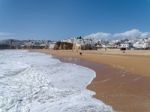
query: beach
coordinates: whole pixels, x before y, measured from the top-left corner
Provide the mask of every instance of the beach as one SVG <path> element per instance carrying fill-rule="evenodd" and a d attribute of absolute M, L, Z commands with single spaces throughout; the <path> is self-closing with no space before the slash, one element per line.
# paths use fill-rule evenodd
<path fill-rule="evenodd" d="M 21 0 L 0 0 L 0 82 L 0 112 L 150 112 L 150 0 Z"/>
<path fill-rule="evenodd" d="M 62 61 L 70 63 L 74 63 L 80 65 L 93 69 L 96 73 L 96 77 L 88 87 L 88 89 L 89 89 L 96 92 L 95 98 L 102 100 L 105 103 L 112 106 L 114 109 L 120 112 L 149 112 L 150 110 L 150 85 L 150 68 L 149 70 L 150 62 L 150 51 L 126 51 L 126 53 L 122 53 L 121 51 L 114 50 L 106 51 L 106 52 L 102 50 L 100 51 L 66 51 L 60 50 L 56 51 L 50 50 L 30 50 L 33 51 L 40 52 L 53 55 L 54 57 L 59 59 Z M 82 52 L 82 55 L 79 54 L 79 52 Z"/>

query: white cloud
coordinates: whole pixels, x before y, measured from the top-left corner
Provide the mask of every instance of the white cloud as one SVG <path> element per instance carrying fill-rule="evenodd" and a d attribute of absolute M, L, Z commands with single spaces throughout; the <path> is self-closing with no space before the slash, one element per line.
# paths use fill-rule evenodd
<path fill-rule="evenodd" d="M 150 37 L 150 33 L 148 32 L 141 32 L 141 31 L 137 29 L 133 29 L 122 33 L 116 33 L 114 34 L 101 32 L 95 33 L 85 36 L 85 38 L 95 38 L 100 40 L 101 39 L 107 39 L 105 40 L 112 39 L 131 39 L 142 38 L 146 38 Z"/>
<path fill-rule="evenodd" d="M 149 32 L 145 32 L 141 34 L 141 38 L 150 38 L 150 33 Z"/>
<path fill-rule="evenodd" d="M 86 36 L 83 38 L 88 38 L 100 40 L 101 39 L 107 39 L 111 38 L 111 34 L 110 33 L 98 32 L 96 33 L 94 33 Z"/>
<path fill-rule="evenodd" d="M 122 33 L 117 33 L 113 35 L 114 38 L 125 39 L 130 39 L 139 38 L 141 34 L 141 32 L 137 29 L 133 29 Z"/>

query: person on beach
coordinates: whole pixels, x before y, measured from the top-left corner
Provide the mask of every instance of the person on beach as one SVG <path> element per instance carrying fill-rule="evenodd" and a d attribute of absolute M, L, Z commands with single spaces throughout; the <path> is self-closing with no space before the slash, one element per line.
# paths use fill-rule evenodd
<path fill-rule="evenodd" d="M 82 56 L 82 52 L 78 53 Z"/>

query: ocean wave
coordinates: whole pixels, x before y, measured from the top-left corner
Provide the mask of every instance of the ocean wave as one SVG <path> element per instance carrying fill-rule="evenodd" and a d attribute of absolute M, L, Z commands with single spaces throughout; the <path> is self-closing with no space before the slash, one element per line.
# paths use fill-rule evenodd
<path fill-rule="evenodd" d="M 25 51 L 0 51 L 0 79 L 0 112 L 112 112 L 113 108 L 96 99 L 92 97 L 95 93 L 86 89 L 87 85 L 91 83 L 91 82 L 95 76 L 95 72 L 93 70 L 80 66 L 74 64 L 64 63 L 56 59 L 51 56 L 39 53 L 33 53 Z"/>

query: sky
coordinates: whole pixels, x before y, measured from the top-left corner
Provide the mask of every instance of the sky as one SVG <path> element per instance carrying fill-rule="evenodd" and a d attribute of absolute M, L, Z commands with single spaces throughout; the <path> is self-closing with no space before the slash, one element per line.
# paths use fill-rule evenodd
<path fill-rule="evenodd" d="M 33 39 L 60 40 L 66 38 L 80 36 L 84 36 L 99 32 L 103 33 L 103 32 L 119 34 L 117 33 L 125 32 L 136 29 L 142 32 L 150 32 L 150 0 L 0 0 L 0 39 L 12 38 L 21 39 Z"/>

